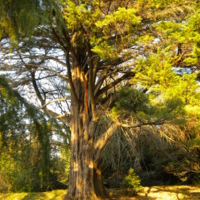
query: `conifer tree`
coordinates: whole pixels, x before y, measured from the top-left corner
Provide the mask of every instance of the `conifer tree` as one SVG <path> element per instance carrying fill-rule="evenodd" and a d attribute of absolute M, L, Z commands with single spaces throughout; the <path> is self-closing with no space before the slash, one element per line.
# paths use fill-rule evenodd
<path fill-rule="evenodd" d="M 0 165 L 0 174 L 1 178 L 0 185 L 0 191 L 4 190 L 21 191 L 41 191 L 56 188 L 56 184 L 61 184 L 57 181 L 56 172 L 51 173 L 52 169 L 57 167 L 54 162 L 57 161 L 59 164 L 59 159 L 55 159 L 54 154 L 59 152 L 52 149 L 52 135 L 58 133 L 62 134 L 62 128 L 57 121 L 46 115 L 39 110 L 34 106 L 30 104 L 15 91 L 9 85 L 4 77 L 0 76 L 0 102 L 1 100 L 0 109 L 0 156 L 1 160 Z"/>
<path fill-rule="evenodd" d="M 149 58 L 154 53 L 159 55 L 159 49 L 166 49 L 171 56 L 170 67 L 175 66 L 184 67 L 183 63 L 197 63 L 198 51 L 198 28 L 195 23 L 198 19 L 198 10 L 194 18 L 189 17 L 190 13 L 195 13 L 195 9 L 198 4 L 193 1 L 151 0 L 125 0 L 121 1 L 117 0 L 106 1 L 102 0 L 84 0 L 48 1 L 40 1 L 37 8 L 31 4 L 31 8 L 37 12 L 33 19 L 32 13 L 28 12 L 28 19 L 34 21 L 29 28 L 27 21 L 21 23 L 26 15 L 23 11 L 23 3 L 20 10 L 15 10 L 18 7 L 4 7 L 0 17 L 9 21 L 3 25 L 7 34 L 11 35 L 7 27 L 10 23 L 13 30 L 12 23 L 17 20 L 17 37 L 13 39 L 14 43 L 20 43 L 13 51 L 9 45 L 7 52 L 5 42 L 1 47 L 5 53 L 4 60 L 10 60 L 9 50 L 12 50 L 12 58 L 18 59 L 17 63 L 11 64 L 21 75 L 26 73 L 23 82 L 32 86 L 44 112 L 58 118 L 65 124 L 69 125 L 71 129 L 71 160 L 68 193 L 66 199 L 86 199 L 107 198 L 101 179 L 101 154 L 106 144 L 119 125 L 113 124 L 105 132 L 97 131 L 98 123 L 103 112 L 117 99 L 115 93 L 120 83 L 130 85 L 129 78 L 140 78 L 139 74 L 148 72 L 148 78 L 152 79 L 152 69 L 148 69 L 145 62 L 140 64 L 140 57 Z M 70 123 L 68 117 L 63 111 L 63 115 L 58 115 L 47 106 L 52 102 L 56 102 L 60 100 L 67 101 L 67 91 L 71 92 L 71 114 Z M 59 77 L 60 83 L 65 83 L 64 87 L 66 91 L 63 95 L 47 91 L 41 82 L 42 78 Z M 13 19 L 10 8 L 14 8 L 15 14 L 21 12 L 22 18 Z M 52 67 L 47 64 L 53 60 L 60 63 L 62 67 L 54 65 Z M 188 33 L 186 24 L 190 23 L 192 34 Z M 5 6 L 13 3 L 6 0 Z M 61 49 L 63 54 L 58 54 L 57 49 Z M 184 51 L 189 46 L 192 50 Z M 34 49 L 41 49 L 40 54 Z M 20 29 L 22 23 L 25 31 Z M 5 19 L 5 12 L 8 13 Z M 55 96 L 59 98 L 53 100 Z"/>

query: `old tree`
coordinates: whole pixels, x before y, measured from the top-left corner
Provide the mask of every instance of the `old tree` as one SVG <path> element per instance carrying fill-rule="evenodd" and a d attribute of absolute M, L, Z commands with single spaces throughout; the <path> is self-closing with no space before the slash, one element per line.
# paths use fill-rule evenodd
<path fill-rule="evenodd" d="M 39 106 L 45 112 L 60 120 L 65 126 L 70 126 L 71 132 L 71 157 L 68 193 L 66 199 L 88 199 L 105 198 L 106 194 L 101 180 L 101 154 L 109 140 L 120 125 L 116 120 L 114 124 L 108 119 L 106 131 L 101 124 L 102 117 L 117 98 L 115 92 L 119 89 L 119 85 L 131 86 L 133 84 L 148 82 L 144 87 L 144 93 L 153 85 L 166 84 L 168 78 L 167 74 L 172 67 L 181 67 L 198 65 L 199 41 L 199 18 L 198 5 L 195 1 L 171 0 L 83 0 L 61 0 L 27 1 L 23 0 L 17 1 L 1 1 L 0 23 L 1 49 L 1 70 L 14 70 L 17 75 L 12 74 L 11 84 L 21 92 L 25 91 L 27 96 L 35 94 L 34 99 L 39 102 Z M 162 72 L 158 77 L 154 76 L 151 68 L 158 64 Z M 150 120 L 136 122 L 135 126 L 145 125 L 156 122 Z M 194 17 L 190 19 L 190 13 L 195 13 Z M 149 55 L 150 59 L 148 64 L 146 59 Z M 69 103 L 69 91 L 72 95 Z M 53 103 L 56 108 L 48 106 Z M 189 23 L 190 31 L 186 28 Z M 158 79 L 163 76 L 162 82 Z M 153 59 L 157 57 L 157 63 Z M 65 102 L 67 106 L 63 107 Z"/>

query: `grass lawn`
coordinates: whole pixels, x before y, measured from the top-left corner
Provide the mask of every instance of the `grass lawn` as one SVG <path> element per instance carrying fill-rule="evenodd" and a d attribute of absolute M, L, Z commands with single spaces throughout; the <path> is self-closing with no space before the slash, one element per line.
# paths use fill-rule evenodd
<path fill-rule="evenodd" d="M 154 186 L 152 187 L 143 187 L 143 191 L 139 193 L 135 196 L 127 196 L 125 191 L 121 190 L 122 189 L 109 189 L 108 191 L 112 200 L 165 200 L 199 200 L 200 198 L 200 187 L 196 186 Z M 0 193 L 0 199 L 3 200 L 63 200 L 67 192 L 66 190 L 53 190 L 55 191 L 36 193 Z"/>
<path fill-rule="evenodd" d="M 40 192 L 24 193 L 26 192 L 20 193 L 0 193 L 0 199 L 3 200 L 63 200 L 65 195 L 66 195 L 67 191 L 65 190 L 52 190 L 54 191 L 46 192 Z"/>

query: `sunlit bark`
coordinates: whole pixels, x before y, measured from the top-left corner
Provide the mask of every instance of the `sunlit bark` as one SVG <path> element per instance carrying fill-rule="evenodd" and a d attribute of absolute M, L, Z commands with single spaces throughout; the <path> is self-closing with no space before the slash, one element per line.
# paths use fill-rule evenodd
<path fill-rule="evenodd" d="M 84 68 L 80 64 L 85 55 L 83 53 L 82 49 L 76 50 L 76 54 L 79 60 L 74 58 L 72 62 L 71 71 L 69 66 L 68 76 L 71 84 L 70 84 L 72 92 L 71 103 L 72 110 L 71 111 L 71 158 L 70 165 L 69 186 L 67 195 L 65 199 L 95 199 L 99 198 L 105 199 L 106 195 L 105 191 L 103 187 L 101 176 L 101 168 L 99 160 L 95 160 L 94 141 L 94 136 L 96 129 L 97 125 L 97 121 L 94 120 L 93 114 L 95 111 L 94 109 L 92 113 L 91 104 L 92 104 L 91 95 L 92 89 L 91 84 L 93 83 L 91 77 L 88 81 L 86 75 L 82 69 Z M 88 97 L 88 87 L 90 88 L 90 93 Z M 92 78 L 91 74 L 92 72 L 89 73 Z M 68 65 L 70 65 L 69 61 Z M 94 105 L 94 98 L 93 103 Z"/>

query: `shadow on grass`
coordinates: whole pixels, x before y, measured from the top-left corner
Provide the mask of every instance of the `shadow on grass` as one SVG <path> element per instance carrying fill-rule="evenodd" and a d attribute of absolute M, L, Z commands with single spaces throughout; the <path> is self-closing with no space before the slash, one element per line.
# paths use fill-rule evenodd
<path fill-rule="evenodd" d="M 29 193 L 21 200 L 37 200 L 35 199 L 40 200 L 47 199 L 47 195 L 46 195 L 43 193 Z"/>
<path fill-rule="evenodd" d="M 125 190 L 121 189 L 109 189 L 108 192 L 110 196 L 110 199 L 113 200 L 137 200 L 135 199 L 145 200 L 149 199 L 150 200 L 154 200 L 157 198 L 153 198 L 144 196 L 135 195 L 131 196 L 127 194 Z"/>

